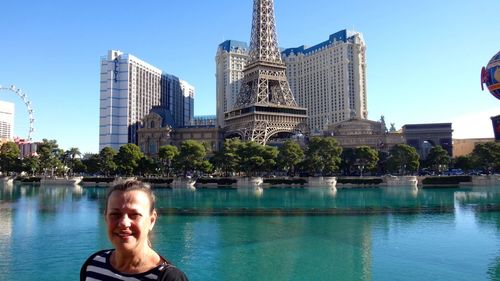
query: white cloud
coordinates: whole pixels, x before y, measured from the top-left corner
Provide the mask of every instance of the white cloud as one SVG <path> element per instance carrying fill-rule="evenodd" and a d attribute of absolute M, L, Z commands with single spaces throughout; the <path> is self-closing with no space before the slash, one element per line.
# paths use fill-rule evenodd
<path fill-rule="evenodd" d="M 461 115 L 454 117 L 452 121 L 453 134 L 453 138 L 459 139 L 468 138 L 493 138 L 494 136 L 492 125 L 491 117 L 495 116 L 500 114 L 500 108 L 482 110 L 479 112 L 471 112 Z"/>

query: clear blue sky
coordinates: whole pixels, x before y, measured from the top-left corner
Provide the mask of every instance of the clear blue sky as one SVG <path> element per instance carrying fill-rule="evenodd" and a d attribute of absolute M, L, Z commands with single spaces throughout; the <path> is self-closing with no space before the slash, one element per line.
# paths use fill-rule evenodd
<path fill-rule="evenodd" d="M 130 1 L 63 0 L 43 1 L 0 1 L 0 85 L 7 86 L 13 83 L 27 93 L 33 105 L 36 117 L 34 140 L 56 139 L 62 148 L 78 147 L 83 152 L 98 152 L 99 104 L 99 60 L 110 49 L 117 49 L 131 54 L 167 72 L 180 77 L 196 87 L 195 115 L 215 114 L 215 55 L 218 44 L 229 39 L 249 42 L 253 0 L 170 0 Z M 376 121 L 384 114 L 387 123 L 396 123 L 396 128 L 413 123 L 454 122 L 454 137 L 493 137 L 490 116 L 500 114 L 500 101 L 480 89 L 480 70 L 500 48 L 500 35 L 499 22 L 500 0 L 428 0 L 412 1 L 378 0 L 337 1 L 327 0 L 275 0 L 275 8 L 279 45 L 284 48 L 316 44 L 326 40 L 330 34 L 346 28 L 362 32 L 367 45 L 367 77 L 369 118 Z M 0 99 L 16 102 L 15 134 L 23 137 L 27 136 L 28 117 L 24 106 L 13 93 L 2 90 Z"/>

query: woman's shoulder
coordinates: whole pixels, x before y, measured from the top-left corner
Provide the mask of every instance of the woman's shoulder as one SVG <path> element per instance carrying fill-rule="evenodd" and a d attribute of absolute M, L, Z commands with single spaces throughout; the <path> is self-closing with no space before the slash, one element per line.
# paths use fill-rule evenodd
<path fill-rule="evenodd" d="M 188 279 L 186 275 L 179 269 L 173 265 L 169 263 L 167 264 L 166 264 L 159 277 L 158 280 L 163 281 L 188 281 Z"/>
<path fill-rule="evenodd" d="M 89 256 L 82 266 L 80 270 L 80 280 L 84 280 L 87 274 L 87 269 L 89 265 L 100 267 L 106 267 L 106 261 L 112 250 L 111 249 L 107 249 L 105 250 L 101 250 L 96 252 Z"/>
<path fill-rule="evenodd" d="M 188 279 L 184 273 L 179 269 L 173 265 L 167 260 L 160 256 L 164 260 L 163 264 L 154 268 L 147 272 L 138 275 L 146 275 L 153 274 L 159 277 L 157 280 L 164 281 L 188 281 Z M 80 280 L 84 280 L 88 273 L 87 269 L 89 265 L 93 267 L 92 271 L 94 271 L 98 268 L 114 271 L 114 269 L 110 267 L 107 261 L 110 254 L 112 253 L 113 249 L 104 250 L 98 251 L 89 256 L 83 265 L 80 272 Z M 99 274 L 101 273 L 96 272 L 95 272 L 89 274 Z"/>
<path fill-rule="evenodd" d="M 104 260 L 109 256 L 112 251 L 112 249 L 107 249 L 105 250 L 101 250 L 94 253 L 89 256 L 85 262 L 84 265 L 88 265 L 90 263 L 94 260 L 97 260 L 102 262 Z"/>
<path fill-rule="evenodd" d="M 90 258 L 98 256 L 107 256 L 114 250 L 112 249 L 103 249 L 105 250 L 100 250 L 96 252 L 95 252 L 91 255 L 88 257 Z"/>

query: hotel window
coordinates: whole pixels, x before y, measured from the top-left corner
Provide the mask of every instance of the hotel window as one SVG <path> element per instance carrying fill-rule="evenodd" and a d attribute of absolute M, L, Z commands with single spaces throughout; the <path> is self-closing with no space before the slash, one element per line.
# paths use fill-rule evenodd
<path fill-rule="evenodd" d="M 157 145 L 155 140 L 150 140 L 149 147 L 149 153 L 151 153 L 156 154 L 157 152 Z"/>

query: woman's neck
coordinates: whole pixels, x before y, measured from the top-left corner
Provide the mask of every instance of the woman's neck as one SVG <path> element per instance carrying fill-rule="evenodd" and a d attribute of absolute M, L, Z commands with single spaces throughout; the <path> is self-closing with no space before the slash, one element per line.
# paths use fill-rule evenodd
<path fill-rule="evenodd" d="M 148 271 L 156 266 L 161 263 L 161 259 L 157 253 L 149 247 L 144 247 L 143 249 L 131 251 L 132 252 L 125 252 L 117 250 L 113 251 L 113 252 L 110 258 L 111 265 L 117 270 L 121 272 L 128 273 L 140 273 Z"/>

